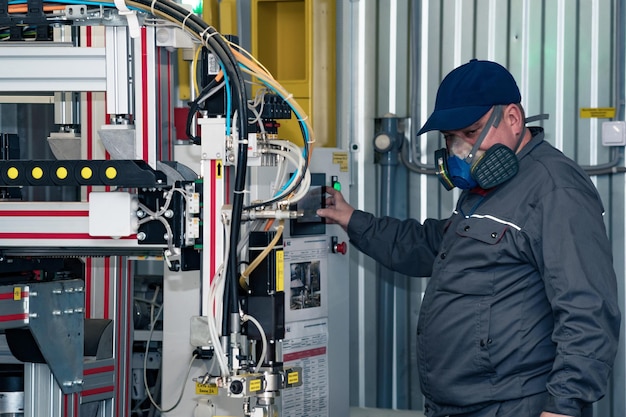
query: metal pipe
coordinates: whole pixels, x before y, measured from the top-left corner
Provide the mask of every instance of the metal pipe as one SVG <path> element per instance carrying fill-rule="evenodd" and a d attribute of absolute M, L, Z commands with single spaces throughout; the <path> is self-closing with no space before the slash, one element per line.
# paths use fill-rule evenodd
<path fill-rule="evenodd" d="M 394 321 L 395 295 L 395 273 L 380 264 L 377 264 L 377 305 L 378 309 L 377 328 L 377 378 L 379 382 L 377 392 L 377 407 L 384 408 L 392 408 L 394 383 L 394 354 L 395 338 L 394 333 L 395 325 Z M 381 192 L 380 193 L 380 216 L 393 216 L 392 204 L 395 199 L 395 187 L 401 140 L 398 134 L 398 119 L 391 115 L 382 119 L 381 132 L 374 138 L 374 147 L 379 155 Z"/>

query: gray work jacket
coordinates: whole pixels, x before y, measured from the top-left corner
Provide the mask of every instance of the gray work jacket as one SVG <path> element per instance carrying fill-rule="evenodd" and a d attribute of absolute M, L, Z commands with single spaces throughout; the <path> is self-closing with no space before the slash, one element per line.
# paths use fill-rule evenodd
<path fill-rule="evenodd" d="M 603 207 L 596 188 L 582 169 L 543 139 L 543 129 L 531 128 L 533 139 L 518 153 L 519 172 L 513 179 L 488 192 L 465 191 L 460 196 L 456 209 L 449 219 L 424 221 L 377 218 L 361 211 L 354 211 L 348 226 L 349 239 L 356 247 L 388 268 L 410 276 L 431 276 L 421 307 L 417 331 L 417 353 L 421 385 L 427 406 L 441 410 L 437 414 L 454 414 L 479 408 L 493 402 L 511 400 L 546 391 L 550 394 L 545 410 L 579 417 L 582 407 L 601 398 L 605 393 L 617 348 L 620 324 L 616 282 L 610 246 L 603 221 Z"/>

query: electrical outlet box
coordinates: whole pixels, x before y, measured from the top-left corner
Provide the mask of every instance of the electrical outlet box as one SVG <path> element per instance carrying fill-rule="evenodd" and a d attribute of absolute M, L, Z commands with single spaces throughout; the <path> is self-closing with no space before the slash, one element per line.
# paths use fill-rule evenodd
<path fill-rule="evenodd" d="M 626 121 L 610 121 L 608 122 L 603 122 L 602 127 L 602 144 L 605 146 L 626 146 Z"/>

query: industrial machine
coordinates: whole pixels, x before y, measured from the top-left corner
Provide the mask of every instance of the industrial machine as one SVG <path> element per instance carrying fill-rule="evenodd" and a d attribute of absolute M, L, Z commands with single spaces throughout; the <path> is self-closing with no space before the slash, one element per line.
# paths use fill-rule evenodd
<path fill-rule="evenodd" d="M 0 378 L 11 400 L 0 404 L 0 413 L 31 416 L 301 416 L 329 416 L 329 408 L 347 410 L 347 353 L 334 354 L 332 345 L 346 346 L 347 335 L 328 337 L 347 318 L 346 283 L 332 283 L 330 271 L 345 275 L 345 235 L 333 226 L 328 228 L 314 211 L 325 203 L 323 188 L 347 182 L 347 155 L 340 150 L 320 150 L 321 160 L 313 160 L 315 138 L 308 116 L 293 98 L 254 57 L 183 6 L 168 0 L 96 2 L 3 1 L 0 6 L 4 40 L 0 46 L 0 87 L 2 103 L 42 103 L 53 109 L 54 119 L 46 144 L 24 143 L 18 131 L 2 131 L 0 162 L 0 324 L 9 353 L 3 353 Z M 188 57 L 193 95 L 182 108 L 175 109 L 177 54 Z M 296 118 L 302 131 L 302 138 L 280 138 L 280 120 Z M 52 158 L 23 157 L 38 147 L 50 146 Z M 343 387 L 332 393 L 332 383 Z M 30 120 L 29 128 L 43 121 Z"/>

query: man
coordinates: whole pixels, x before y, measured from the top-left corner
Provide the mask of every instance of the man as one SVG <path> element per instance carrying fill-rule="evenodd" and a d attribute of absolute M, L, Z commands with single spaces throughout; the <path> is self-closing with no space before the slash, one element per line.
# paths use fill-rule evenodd
<path fill-rule="evenodd" d="M 442 131 L 447 148 L 436 152 L 435 160 L 440 179 L 446 188 L 463 188 L 453 214 L 446 220 L 428 219 L 424 221 L 378 218 L 349 206 L 340 193 L 328 188 L 327 207 L 317 212 L 329 222 L 341 225 L 347 232 L 353 245 L 390 269 L 412 276 L 431 276 L 423 301 L 417 329 L 419 374 L 427 416 L 502 417 L 591 416 L 591 404 L 605 395 L 617 348 L 620 324 L 616 282 L 610 246 L 603 221 L 603 207 L 593 183 L 581 168 L 544 140 L 543 128 L 527 127 L 519 90 L 510 72 L 495 62 L 473 60 L 449 73 L 439 86 L 434 111 L 418 134 L 433 130 Z"/>

